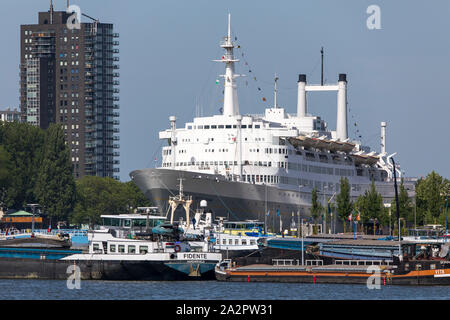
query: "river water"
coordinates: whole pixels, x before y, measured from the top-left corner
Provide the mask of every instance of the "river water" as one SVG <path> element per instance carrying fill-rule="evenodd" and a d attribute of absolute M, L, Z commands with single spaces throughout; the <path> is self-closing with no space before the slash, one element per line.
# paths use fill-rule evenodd
<path fill-rule="evenodd" d="M 142 300 L 277 300 L 408 300 L 412 299 L 433 300 L 450 299 L 450 286 L 434 286 L 426 287 L 404 286 L 385 286 L 381 285 L 380 289 L 369 289 L 364 285 L 311 284 L 289 283 L 254 283 L 240 282 L 236 283 L 212 281 L 93 281 L 81 281 L 79 289 L 68 289 L 67 282 L 62 280 L 15 280 L 0 280 L 0 300 Z"/>

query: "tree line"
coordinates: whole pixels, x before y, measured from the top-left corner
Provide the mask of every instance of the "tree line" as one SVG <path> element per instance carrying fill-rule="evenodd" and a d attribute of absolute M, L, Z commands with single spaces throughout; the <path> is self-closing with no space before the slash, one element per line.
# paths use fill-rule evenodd
<path fill-rule="evenodd" d="M 150 204 L 143 194 L 132 181 L 123 183 L 107 177 L 86 176 L 76 181 L 73 176 L 73 168 L 70 159 L 70 151 L 65 139 L 63 130 L 60 125 L 52 124 L 45 130 L 29 124 L 13 122 L 0 122 L 0 207 L 12 209 L 21 209 L 26 208 L 27 204 L 37 203 L 42 207 L 43 211 L 51 220 L 53 225 L 58 221 L 67 221 L 71 223 L 99 223 L 100 214 L 115 214 L 131 212 L 135 208 L 139 206 L 149 206 Z"/>
<path fill-rule="evenodd" d="M 399 210 L 403 232 L 408 228 L 430 224 L 438 224 L 445 225 L 447 217 L 446 202 L 450 193 L 450 181 L 444 178 L 434 171 L 433 171 L 425 177 L 419 178 L 415 184 L 415 197 L 411 198 L 408 195 L 408 191 L 405 187 L 402 179 L 398 188 Z M 389 206 L 386 207 L 381 196 L 376 189 L 374 181 L 373 180 L 369 188 L 353 202 L 350 196 L 350 186 L 347 178 L 342 177 L 340 181 L 340 191 L 336 196 L 335 206 L 337 215 L 342 222 L 344 227 L 344 232 L 351 229 L 351 225 L 355 219 L 355 215 L 359 215 L 359 222 L 364 224 L 376 220 L 382 226 L 390 226 L 396 233 L 397 227 L 397 211 L 395 197 L 392 201 Z M 333 208 L 334 205 L 328 197 L 328 207 L 324 207 L 318 202 L 317 189 L 314 189 L 312 193 L 312 205 L 311 212 L 312 218 L 316 221 L 322 211 L 325 218 Z M 348 220 L 351 214 L 351 221 Z"/>

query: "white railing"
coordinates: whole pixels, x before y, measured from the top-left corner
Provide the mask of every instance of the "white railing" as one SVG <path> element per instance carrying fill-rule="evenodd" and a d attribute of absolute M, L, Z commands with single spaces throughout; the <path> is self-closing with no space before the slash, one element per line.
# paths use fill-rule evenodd
<path fill-rule="evenodd" d="M 354 265 L 358 266 L 377 265 L 391 265 L 393 261 L 391 260 L 336 260 L 335 263 L 337 265 L 347 265 L 351 266 Z"/>
<path fill-rule="evenodd" d="M 272 259 L 272 262 L 274 266 L 299 266 L 301 265 L 300 260 L 296 259 Z M 307 260 L 305 261 L 307 266 L 323 266 L 323 260 Z"/>

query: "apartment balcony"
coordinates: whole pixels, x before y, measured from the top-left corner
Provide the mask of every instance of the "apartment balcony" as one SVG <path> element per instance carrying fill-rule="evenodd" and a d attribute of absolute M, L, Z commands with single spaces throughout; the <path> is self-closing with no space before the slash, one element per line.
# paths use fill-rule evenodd
<path fill-rule="evenodd" d="M 117 46 L 119 45 L 119 41 L 114 41 L 113 40 L 112 45 Z"/>
<path fill-rule="evenodd" d="M 113 138 L 112 136 L 113 140 L 118 141 L 120 140 L 120 136 L 113 136 Z"/>
<path fill-rule="evenodd" d="M 85 143 L 85 148 L 90 149 L 97 147 L 96 146 L 96 144 L 94 143 Z"/>
<path fill-rule="evenodd" d="M 114 38 L 119 38 L 119 33 L 113 33 L 112 36 Z"/>
<path fill-rule="evenodd" d="M 119 77 L 120 75 L 120 73 L 113 73 L 113 77 Z"/>
<path fill-rule="evenodd" d="M 120 61 L 120 58 L 118 57 L 113 57 L 112 60 L 115 61 Z"/>
<path fill-rule="evenodd" d="M 113 149 L 120 149 L 120 144 L 113 144 Z"/>
<path fill-rule="evenodd" d="M 112 108 L 116 110 L 120 109 L 120 104 L 113 104 Z"/>
<path fill-rule="evenodd" d="M 120 65 L 116 64 L 114 66 L 113 64 L 113 69 L 120 69 Z"/>
<path fill-rule="evenodd" d="M 121 99 L 117 96 L 114 96 L 112 100 L 114 101 L 118 101 Z"/>

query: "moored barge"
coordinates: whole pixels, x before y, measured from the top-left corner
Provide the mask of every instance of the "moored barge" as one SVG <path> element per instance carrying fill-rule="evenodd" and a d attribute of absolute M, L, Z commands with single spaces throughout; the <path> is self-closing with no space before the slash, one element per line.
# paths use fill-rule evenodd
<path fill-rule="evenodd" d="M 273 261 L 274 265 L 259 265 L 237 266 L 230 261 L 224 261 L 216 267 L 216 278 L 220 281 L 267 282 L 327 283 L 344 284 L 366 284 L 377 279 L 381 284 L 404 285 L 450 285 L 450 262 L 448 258 L 449 248 L 448 243 L 442 246 L 426 244 L 402 244 L 402 255 L 394 256 L 392 261 L 386 260 L 335 260 L 333 264 L 323 265 L 323 260 L 308 260 L 302 265 L 299 260 L 280 259 Z"/>

